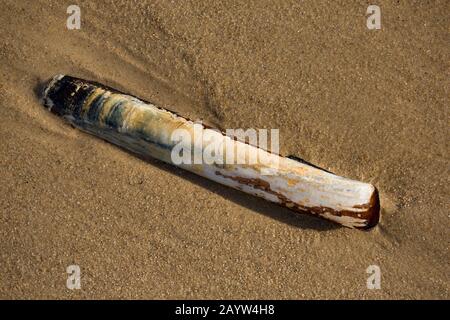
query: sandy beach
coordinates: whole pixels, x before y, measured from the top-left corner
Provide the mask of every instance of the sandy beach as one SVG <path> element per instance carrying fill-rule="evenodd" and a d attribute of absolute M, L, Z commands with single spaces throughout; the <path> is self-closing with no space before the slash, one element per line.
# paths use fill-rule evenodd
<path fill-rule="evenodd" d="M 0 116 L 2 120 L 0 151 L 0 298 L 5 299 L 362 299 L 449 299 L 450 148 L 449 144 L 450 66 L 449 51 L 450 1 L 376 1 L 381 9 L 381 30 L 369 30 L 366 25 L 368 1 L 75 1 L 26 1 L 0 0 L 0 73 Z M 279 128 L 281 155 L 294 155 L 337 174 L 376 185 L 380 193 L 382 216 L 379 226 L 367 232 L 340 227 L 310 216 L 300 215 L 279 206 L 220 185 L 158 161 L 145 160 L 97 138 L 77 130 L 46 110 L 39 101 L 43 83 L 60 73 L 96 81 L 134 95 L 193 119 L 199 119 L 218 128 Z M 68 31 L 66 9 L 73 3 L 81 8 L 81 29 Z M 66 286 L 68 265 L 81 266 L 81 290 L 69 290 Z M 381 289 L 368 290 L 366 269 L 373 264 L 381 269 Z"/>

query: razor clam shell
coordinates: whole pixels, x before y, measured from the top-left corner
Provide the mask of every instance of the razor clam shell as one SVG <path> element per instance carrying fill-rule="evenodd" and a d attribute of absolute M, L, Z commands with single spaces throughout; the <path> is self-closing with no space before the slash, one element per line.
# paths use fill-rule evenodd
<path fill-rule="evenodd" d="M 179 167 L 222 184 L 279 204 L 300 213 L 308 213 L 334 222 L 350 228 L 369 229 L 379 222 L 380 208 L 378 192 L 373 185 L 341 177 L 311 165 L 261 149 L 251 145 L 231 138 L 218 131 L 182 117 L 172 112 L 100 84 L 64 75 L 56 75 L 49 83 L 45 89 L 42 103 L 53 113 L 63 118 L 78 128 L 138 154 L 151 157 L 172 164 L 171 153 L 177 142 L 170 139 L 174 130 L 182 128 L 191 133 L 195 130 L 199 130 L 210 138 L 209 142 L 222 141 L 224 146 L 246 151 L 236 155 L 238 161 L 224 164 L 215 163 L 189 164 L 180 164 Z M 202 152 L 206 143 L 193 140 L 185 146 Z M 254 164 L 249 164 L 244 152 L 258 154 L 258 161 Z"/>

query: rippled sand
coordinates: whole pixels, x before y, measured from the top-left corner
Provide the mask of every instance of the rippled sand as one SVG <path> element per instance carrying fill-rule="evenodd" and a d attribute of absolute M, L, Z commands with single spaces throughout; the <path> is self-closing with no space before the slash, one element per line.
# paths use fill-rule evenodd
<path fill-rule="evenodd" d="M 382 29 L 369 31 L 366 26 L 366 2 L 341 1 L 242 1 L 234 3 L 221 1 L 136 1 L 81 1 L 82 30 L 66 30 L 68 1 L 22 1 L 2 0 L 0 44 L 0 147 L 0 251 L 0 298 L 245 298 L 449 298 L 449 115 L 449 1 L 409 4 L 381 1 Z M 382 222 L 369 233 L 336 227 L 313 217 L 303 216 L 155 161 L 144 161 L 112 145 L 70 127 L 41 107 L 38 95 L 42 82 L 60 72 L 104 83 L 195 119 L 201 119 L 220 128 L 280 128 L 281 154 L 298 156 L 343 176 L 373 183 L 379 188 L 383 207 Z M 81 290 L 66 289 L 66 266 L 77 263 L 81 269 Z M 381 290 L 366 289 L 367 266 L 381 266 Z"/>

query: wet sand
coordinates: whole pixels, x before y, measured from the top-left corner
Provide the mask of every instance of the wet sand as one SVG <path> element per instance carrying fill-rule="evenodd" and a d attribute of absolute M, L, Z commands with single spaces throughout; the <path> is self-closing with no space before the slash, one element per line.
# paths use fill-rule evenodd
<path fill-rule="evenodd" d="M 0 55 L 1 178 L 0 191 L 0 298 L 42 298 L 75 299 L 98 298 L 229 298 L 424 299 L 448 299 L 450 286 L 448 238 L 449 216 L 449 24 L 449 1 L 402 3 L 381 0 L 382 30 L 366 29 L 366 1 L 271 1 L 187 1 L 175 4 L 168 1 L 80 1 L 82 29 L 69 31 L 66 27 L 68 1 L 2 1 Z M 384 213 L 378 227 L 369 232 L 346 229 L 312 217 L 304 216 L 155 161 L 146 161 L 101 140 L 74 129 L 44 109 L 38 100 L 41 84 L 59 72 L 104 83 L 194 119 L 201 119 L 220 128 L 280 128 L 280 153 L 297 156 L 337 174 L 377 185 Z M 81 290 L 66 289 L 67 266 L 74 264 L 81 267 Z M 367 266 L 378 265 L 381 269 L 381 290 L 367 290 Z"/>

